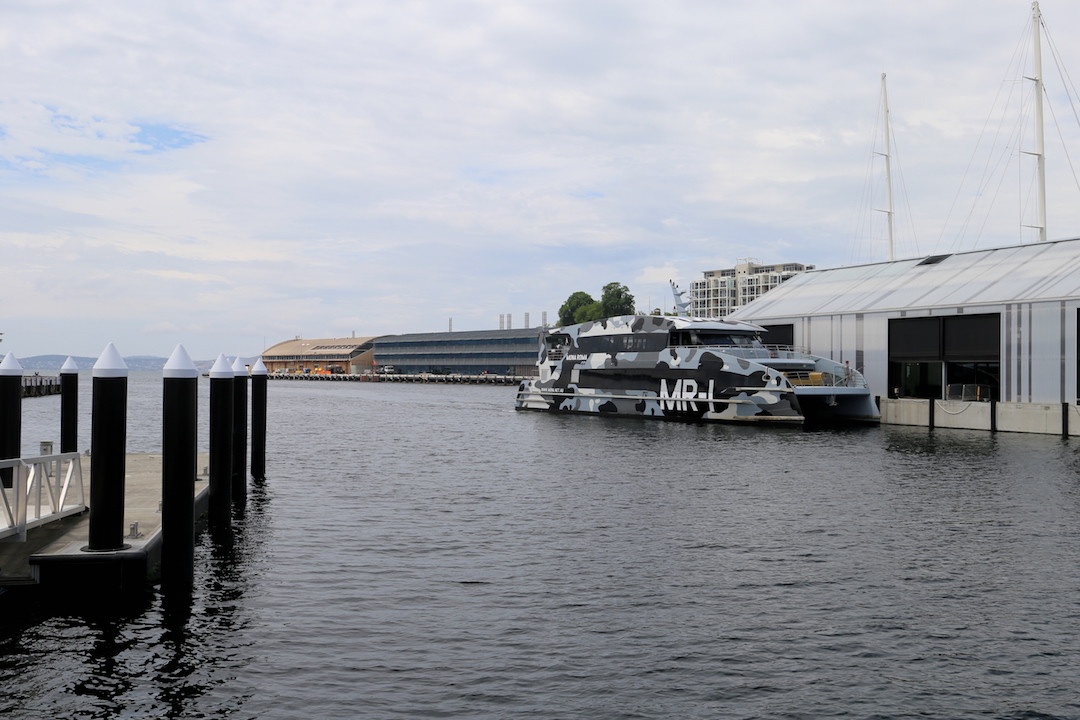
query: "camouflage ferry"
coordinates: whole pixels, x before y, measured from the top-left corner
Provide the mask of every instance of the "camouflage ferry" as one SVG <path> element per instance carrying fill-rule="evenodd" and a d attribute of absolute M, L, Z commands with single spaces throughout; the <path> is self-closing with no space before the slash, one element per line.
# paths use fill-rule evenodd
<path fill-rule="evenodd" d="M 748 422 L 798 425 L 807 420 L 848 420 L 878 422 L 880 417 L 863 375 L 843 364 L 786 347 L 765 345 L 760 338 L 765 329 L 745 322 L 709 320 L 677 316 L 632 316 L 617 317 L 541 331 L 537 378 L 522 383 L 517 392 L 516 409 L 619 415 L 690 421 Z"/>

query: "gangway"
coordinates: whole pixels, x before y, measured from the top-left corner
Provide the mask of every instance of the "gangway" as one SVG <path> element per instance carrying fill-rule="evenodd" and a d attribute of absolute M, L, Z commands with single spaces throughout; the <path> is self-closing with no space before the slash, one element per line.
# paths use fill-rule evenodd
<path fill-rule="evenodd" d="M 87 508 L 83 482 L 81 456 L 76 451 L 35 457 L 0 460 L 0 476 L 4 477 L 0 485 L 0 542 L 26 542 L 28 530 L 84 512 Z"/>

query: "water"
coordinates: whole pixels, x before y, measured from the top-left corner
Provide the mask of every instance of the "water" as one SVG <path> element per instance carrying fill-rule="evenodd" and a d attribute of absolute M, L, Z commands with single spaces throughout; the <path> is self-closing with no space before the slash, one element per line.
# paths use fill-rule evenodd
<path fill-rule="evenodd" d="M 1080 650 L 1080 444 L 1056 437 L 895 428 L 810 432 L 514 413 L 513 388 L 386 384 L 271 382 L 267 483 L 254 489 L 231 545 L 201 537 L 191 615 L 167 613 L 157 592 L 131 607 L 104 612 L 80 611 L 78 598 L 63 599 L 59 607 L 0 610 L 0 716 L 27 718 L 1079 718 L 1075 658 Z M 157 450 L 153 422 L 160 380 L 133 376 L 132 395 L 141 393 L 133 451 Z M 45 398 L 27 401 L 23 435 L 35 442 L 53 423 Z"/>

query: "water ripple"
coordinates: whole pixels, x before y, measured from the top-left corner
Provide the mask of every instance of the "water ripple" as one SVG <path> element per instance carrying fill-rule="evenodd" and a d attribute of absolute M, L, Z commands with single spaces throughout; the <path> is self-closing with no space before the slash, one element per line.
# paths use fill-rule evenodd
<path fill-rule="evenodd" d="M 1080 445 L 1059 438 L 896 428 L 801 432 L 513 413 L 511 388 L 274 382 L 271 386 L 270 478 L 252 494 L 232 541 L 203 536 L 198 547 L 197 590 L 189 606 L 171 610 L 156 593 L 121 611 L 85 613 L 76 606 L 22 608 L 0 624 L 0 715 L 21 718 L 823 718 L 979 718 L 1025 720 L 1080 718 L 1072 662 L 1080 650 Z"/>

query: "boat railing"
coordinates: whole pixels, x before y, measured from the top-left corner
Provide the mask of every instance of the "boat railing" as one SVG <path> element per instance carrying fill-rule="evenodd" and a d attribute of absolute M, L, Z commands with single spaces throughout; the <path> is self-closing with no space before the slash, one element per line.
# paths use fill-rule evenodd
<path fill-rule="evenodd" d="M 16 541 L 25 541 L 27 530 L 86 510 L 80 453 L 70 452 L 23 459 L 19 458 L 0 460 L 0 473 L 3 477 L 0 487 L 0 540 L 11 538 Z"/>
<path fill-rule="evenodd" d="M 782 345 L 736 346 L 725 346 L 720 346 L 724 353 L 746 359 L 806 359 L 814 357 L 803 349 L 792 346 Z"/>
<path fill-rule="evenodd" d="M 823 371 L 796 371 L 792 370 L 784 371 L 784 375 L 792 385 L 800 386 L 846 387 L 861 388 L 868 386 L 863 375 L 852 370 L 847 370 L 840 365 L 837 372 Z"/>
<path fill-rule="evenodd" d="M 812 357 L 811 353 L 804 348 L 792 345 L 767 344 L 763 347 L 769 352 L 771 357 L 776 358 L 785 358 L 798 359 Z"/>

